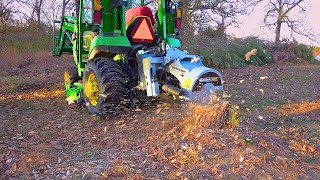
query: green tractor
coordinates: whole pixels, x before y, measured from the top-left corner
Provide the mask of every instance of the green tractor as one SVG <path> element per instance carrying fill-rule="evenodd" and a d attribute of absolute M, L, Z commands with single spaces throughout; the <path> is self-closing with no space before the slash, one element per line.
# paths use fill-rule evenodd
<path fill-rule="evenodd" d="M 143 0 L 139 1 L 125 0 L 79 0 L 76 4 L 76 17 L 64 16 L 54 22 L 60 24 L 59 34 L 55 37 L 55 46 L 53 52 L 53 56 L 59 56 L 64 53 L 72 53 L 76 67 L 65 72 L 64 77 L 67 98 L 70 102 L 83 100 L 85 105 L 92 114 L 103 114 L 110 109 L 134 103 L 137 92 L 143 92 L 149 97 L 157 97 L 162 93 L 169 94 L 176 98 L 195 99 L 201 96 L 207 96 L 207 93 L 223 89 L 221 73 L 214 69 L 205 67 L 202 63 L 203 57 L 189 54 L 185 51 L 179 49 L 181 45 L 177 37 L 181 28 L 182 8 L 182 3 L 176 0 L 158 0 L 158 6 L 157 11 L 153 13 Z"/>

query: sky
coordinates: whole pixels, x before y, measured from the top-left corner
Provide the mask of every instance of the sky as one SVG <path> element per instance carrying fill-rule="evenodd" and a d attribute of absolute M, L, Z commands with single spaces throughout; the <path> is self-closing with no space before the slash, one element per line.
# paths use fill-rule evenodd
<path fill-rule="evenodd" d="M 265 9 L 266 4 L 259 4 L 250 15 L 243 15 L 238 17 L 238 20 L 241 24 L 237 27 L 230 27 L 226 30 L 228 34 L 233 34 L 237 37 L 244 37 L 252 35 L 257 36 L 263 39 L 274 41 L 275 36 L 274 32 L 271 31 L 267 28 L 263 28 L 263 19 L 266 8 Z M 315 33 L 320 35 L 320 0 L 305 0 L 306 8 L 305 23 L 305 27 Z M 311 45 L 320 46 L 320 38 L 318 42 L 312 42 L 307 38 L 295 34 L 295 39 L 299 42 Z M 289 29 L 284 26 L 283 25 L 281 37 L 290 37 L 290 33 Z M 299 14 L 293 11 L 292 15 L 299 16 Z"/>
<path fill-rule="evenodd" d="M 229 34 L 233 34 L 237 37 L 257 36 L 262 39 L 273 41 L 275 37 L 275 33 L 267 28 L 263 28 L 263 18 L 265 14 L 266 8 L 266 1 L 257 5 L 253 12 L 248 15 L 241 15 L 236 20 L 240 22 L 239 27 L 228 27 L 227 32 Z M 305 20 L 305 27 L 306 27 L 316 34 L 320 34 L 320 0 L 305 0 L 306 9 Z M 299 35 L 295 35 L 295 38 L 298 42 L 311 45 L 320 46 L 320 36 L 319 38 L 319 42 L 312 42 L 307 38 Z M 282 26 L 281 38 L 286 37 L 290 38 L 290 30 L 284 26 Z M 298 12 L 292 12 L 292 15 L 299 16 Z M 55 0 L 56 2 L 61 3 L 62 0 Z"/>

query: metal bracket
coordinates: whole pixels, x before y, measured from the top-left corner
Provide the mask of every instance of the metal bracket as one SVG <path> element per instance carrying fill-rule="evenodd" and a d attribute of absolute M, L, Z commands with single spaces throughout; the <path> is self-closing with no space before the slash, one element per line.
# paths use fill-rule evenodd
<path fill-rule="evenodd" d="M 160 92 L 158 80 L 156 74 L 156 65 L 152 63 L 151 62 L 151 58 L 144 58 L 142 62 L 143 64 L 143 71 L 145 79 L 146 86 L 147 96 L 159 96 L 160 94 Z"/>

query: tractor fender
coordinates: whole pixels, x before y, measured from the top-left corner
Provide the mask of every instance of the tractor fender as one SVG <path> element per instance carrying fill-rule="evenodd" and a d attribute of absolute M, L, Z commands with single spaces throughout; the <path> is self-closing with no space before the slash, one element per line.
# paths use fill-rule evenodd
<path fill-rule="evenodd" d="M 94 58 L 97 57 L 101 57 L 112 58 L 117 54 L 127 54 L 131 49 L 131 45 L 127 38 L 127 37 L 112 33 L 104 33 L 94 37 L 91 42 L 89 56 L 89 60 Z"/>
<path fill-rule="evenodd" d="M 97 57 L 101 57 L 112 58 L 116 55 L 119 54 L 127 54 L 131 49 L 131 47 L 121 46 L 97 46 L 93 48 L 90 53 L 89 60 L 93 59 Z"/>

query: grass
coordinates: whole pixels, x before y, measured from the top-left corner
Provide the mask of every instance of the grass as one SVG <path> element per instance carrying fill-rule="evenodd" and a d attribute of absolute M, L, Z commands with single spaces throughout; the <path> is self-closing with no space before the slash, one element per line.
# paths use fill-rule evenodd
<path fill-rule="evenodd" d="M 9 49 L 13 49 L 16 53 L 20 54 L 23 53 L 38 52 L 47 51 L 51 50 L 53 42 L 53 37 L 51 34 L 51 29 L 43 29 L 39 30 L 35 27 L 10 27 L 10 30 L 7 31 L 1 34 L 0 35 L 0 47 L 1 51 L 0 52 L 4 52 Z"/>
<path fill-rule="evenodd" d="M 0 33 L 0 65 L 1 69 L 9 69 L 13 67 L 17 68 L 23 67 L 28 65 L 34 59 L 34 55 L 38 53 L 49 52 L 53 49 L 53 38 L 51 34 L 51 29 L 47 29 L 44 27 L 43 29 L 39 30 L 33 27 L 21 27 L 15 26 L 17 27 L 10 27 L 9 30 L 4 32 L 5 33 Z M 1 70 L 0 74 L 4 73 Z"/>
<path fill-rule="evenodd" d="M 317 161 L 316 158 L 308 157 L 306 157 L 305 160 L 305 162 L 312 163 L 316 162 Z"/>
<path fill-rule="evenodd" d="M 230 123 L 231 127 L 236 128 L 234 127 L 239 127 L 240 125 L 240 120 L 238 107 L 237 107 L 233 105 L 233 106 L 230 107 L 230 111 L 229 114 L 230 112 L 228 123 Z"/>
<path fill-rule="evenodd" d="M 84 158 L 86 159 L 94 157 L 94 153 L 91 151 L 86 151 L 83 155 Z"/>
<path fill-rule="evenodd" d="M 10 90 L 8 91 L 12 90 L 11 91 L 16 89 L 19 85 L 25 83 L 23 82 L 27 82 L 27 80 L 22 78 L 19 76 L 0 76 L 0 82 L 2 85 L 0 88 L 1 91 L 5 91 Z"/>
<path fill-rule="evenodd" d="M 288 73 L 284 73 L 284 75 L 282 77 L 283 80 L 288 81 L 296 79 L 303 81 L 305 81 L 309 79 L 309 77 L 305 75 L 297 74 L 293 74 L 289 72 Z"/>

